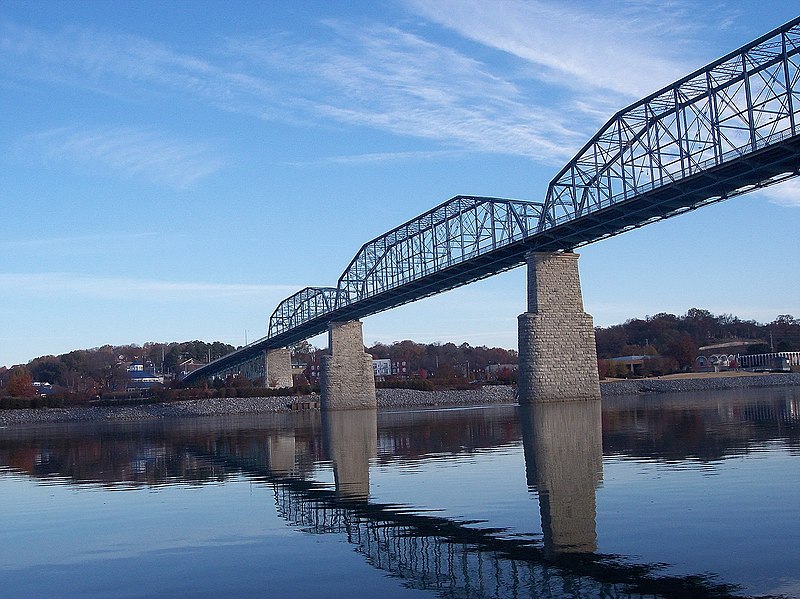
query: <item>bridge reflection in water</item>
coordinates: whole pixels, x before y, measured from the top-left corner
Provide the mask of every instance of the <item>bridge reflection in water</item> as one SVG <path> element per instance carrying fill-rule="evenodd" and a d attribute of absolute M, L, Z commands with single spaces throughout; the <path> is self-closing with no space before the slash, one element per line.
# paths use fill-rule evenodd
<path fill-rule="evenodd" d="M 600 401 L 558 402 L 520 405 L 520 415 L 528 486 L 534 493 L 538 491 L 545 551 L 549 555 L 570 552 L 592 552 L 597 549 L 596 534 L 596 489 L 602 479 L 602 422 Z"/>
<path fill-rule="evenodd" d="M 267 454 L 256 445 L 235 450 L 217 442 L 212 454 L 195 447 L 195 455 L 272 483 L 278 515 L 311 534 L 342 534 L 371 565 L 403 579 L 407 587 L 435 591 L 445 597 L 579 597 L 702 596 L 733 597 L 731 586 L 712 582 L 710 576 L 659 576 L 662 565 L 630 564 L 618 556 L 596 554 L 596 489 L 602 479 L 602 434 L 600 401 L 530 404 L 518 408 L 529 490 L 538 495 L 544 542 L 508 534 L 502 529 L 481 527 L 480 522 L 455 520 L 396 505 L 370 502 L 369 473 L 377 453 L 378 426 L 376 410 L 329 411 L 322 414 L 324 459 L 330 460 L 335 482 L 333 490 L 298 474 L 301 468 L 292 469 L 296 459 L 294 437 L 269 437 Z"/>
<path fill-rule="evenodd" d="M 239 473 L 270 488 L 278 514 L 290 524 L 313 534 L 341 534 L 371 565 L 403 580 L 407 587 L 432 590 L 445 597 L 526 597 L 735 596 L 736 589 L 706 576 L 666 576 L 661 564 L 635 564 L 629 558 L 597 553 L 596 490 L 603 478 L 600 402 L 574 402 L 481 409 L 382 413 L 367 410 L 276 415 L 219 420 L 197 419 L 128 424 L 6 429 L 0 432 L 0 469 L 68 484 L 96 484 L 104 487 L 189 484 L 223 481 Z M 765 402 L 746 398 L 718 403 L 684 397 L 658 399 L 658 411 L 641 411 L 641 400 L 611 401 L 603 414 L 607 451 L 637 459 L 681 459 L 705 449 L 705 459 L 716 459 L 754 442 L 784 439 L 797 444 L 797 398 L 776 398 Z M 518 449 L 521 438 L 528 488 L 531 494 L 529 522 L 511 530 L 495 528 L 477 520 L 465 521 L 408 506 L 377 502 L 370 492 L 370 469 L 380 465 L 390 468 L 424 460 L 430 455 L 481 454 L 493 461 L 496 448 Z M 683 431 L 688 425 L 699 433 L 722 427 L 725 433 L 712 444 L 696 436 L 671 437 L 669 424 L 677 418 Z M 320 464 L 330 464 L 335 485 L 320 481 Z M 542 538 L 535 534 L 537 517 L 541 519 Z M 625 424 L 635 418 L 635 428 Z"/>

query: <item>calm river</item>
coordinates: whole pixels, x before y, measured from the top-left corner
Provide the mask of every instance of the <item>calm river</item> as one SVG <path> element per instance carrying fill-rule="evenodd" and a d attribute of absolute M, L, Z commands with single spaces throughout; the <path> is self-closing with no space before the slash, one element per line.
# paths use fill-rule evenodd
<path fill-rule="evenodd" d="M 102 424 L 17 426 L 0 429 L 0 596 L 106 597 L 249 596 L 290 597 L 703 597 L 800 596 L 800 388 L 612 398 L 599 405 L 494 406 L 485 408 L 380 412 L 301 413 Z"/>

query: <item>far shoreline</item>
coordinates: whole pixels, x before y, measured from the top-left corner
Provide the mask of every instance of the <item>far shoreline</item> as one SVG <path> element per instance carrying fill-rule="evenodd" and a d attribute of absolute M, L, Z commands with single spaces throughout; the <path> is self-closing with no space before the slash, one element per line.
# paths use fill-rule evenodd
<path fill-rule="evenodd" d="M 318 409 L 319 396 L 314 395 L 249 398 L 215 398 L 133 405 L 95 406 L 78 406 L 62 408 L 16 409 L 0 410 L 0 428 L 9 428 L 15 425 L 49 423 L 134 421 L 152 419 L 183 418 L 289 412 L 301 409 Z M 653 378 L 600 381 L 602 398 L 655 394 L 774 387 L 789 387 L 800 386 L 800 373 L 773 373 L 769 374 L 737 373 L 703 373 Z M 478 389 L 438 391 L 420 391 L 405 389 L 377 389 L 377 410 L 435 407 L 461 407 L 516 403 L 515 388 L 510 386 L 487 386 Z"/>

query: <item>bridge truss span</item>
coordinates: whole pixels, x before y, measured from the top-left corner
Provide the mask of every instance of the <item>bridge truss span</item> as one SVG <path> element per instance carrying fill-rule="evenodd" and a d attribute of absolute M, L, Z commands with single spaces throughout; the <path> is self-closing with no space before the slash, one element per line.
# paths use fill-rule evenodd
<path fill-rule="evenodd" d="M 270 317 L 268 337 L 272 338 L 281 335 L 302 324 L 324 316 L 332 311 L 336 305 L 337 289 L 328 287 L 306 287 L 281 302 Z"/>
<path fill-rule="evenodd" d="M 670 189 L 670 201 L 658 215 L 663 218 L 678 210 L 729 197 L 751 185 L 761 186 L 784 174 L 796 174 L 797 161 L 777 162 L 772 173 L 757 172 L 751 181 L 743 173 L 744 169 L 756 170 L 747 158 L 766 148 L 775 148 L 796 135 L 800 109 L 800 19 L 796 19 L 617 113 L 600 130 L 556 176 L 549 185 L 539 232 L 631 200 L 659 195 L 658 190 Z M 742 177 L 740 187 L 732 187 L 727 180 L 732 177 Z"/>
<path fill-rule="evenodd" d="M 516 200 L 469 196 L 456 196 L 450 200 L 367 243 L 362 247 L 341 276 L 338 283 L 339 294 L 337 307 L 343 307 L 420 280 L 490 252 L 506 247 L 523 240 L 536 230 L 541 212 L 541 204 Z"/>

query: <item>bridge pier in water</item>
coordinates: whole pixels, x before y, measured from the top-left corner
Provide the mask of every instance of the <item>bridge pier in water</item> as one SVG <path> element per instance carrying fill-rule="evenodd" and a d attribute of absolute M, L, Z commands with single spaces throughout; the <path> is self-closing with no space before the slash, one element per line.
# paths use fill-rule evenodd
<path fill-rule="evenodd" d="M 264 360 L 265 368 L 265 386 L 269 388 L 287 388 L 293 386 L 293 382 L 291 364 L 291 353 L 289 349 L 285 348 L 275 349 L 265 350 Z"/>
<path fill-rule="evenodd" d="M 526 256 L 528 271 L 528 311 L 518 317 L 519 365 L 519 380 L 518 387 L 520 404 L 577 400 L 582 401 L 600 399 L 595 340 L 592 316 L 584 312 L 578 269 L 578 255 L 571 252 L 556 252 L 552 253 L 532 252 Z"/>
<path fill-rule="evenodd" d="M 258 356 L 230 370 L 230 374 L 243 376 L 252 381 L 263 377 L 265 387 L 271 388 L 287 388 L 293 386 L 291 367 L 291 355 L 289 349 L 284 348 L 280 349 L 270 349 L 262 351 Z"/>
<path fill-rule="evenodd" d="M 371 356 L 364 351 L 362 324 L 359 320 L 348 322 L 334 322 L 329 325 L 329 355 L 323 356 L 321 363 L 320 391 L 321 399 L 321 409 L 375 409 L 377 405 L 376 400 L 374 372 Z"/>

